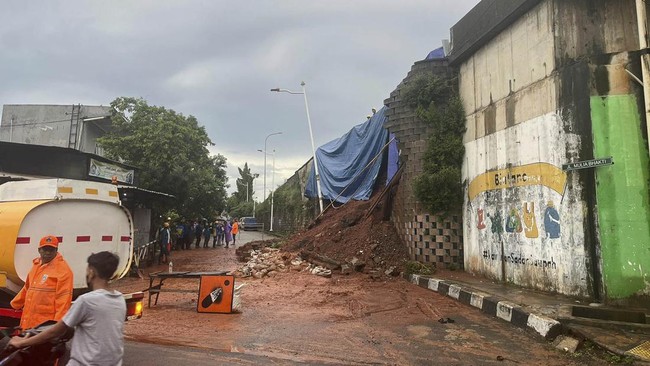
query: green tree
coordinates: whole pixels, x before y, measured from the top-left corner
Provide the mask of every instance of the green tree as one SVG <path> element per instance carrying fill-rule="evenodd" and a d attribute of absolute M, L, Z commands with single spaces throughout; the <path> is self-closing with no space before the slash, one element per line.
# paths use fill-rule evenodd
<path fill-rule="evenodd" d="M 463 200 L 463 189 L 461 171 L 465 151 L 463 143 L 463 136 L 466 130 L 464 109 L 458 93 L 454 88 L 453 79 L 441 78 L 431 74 L 427 74 L 413 80 L 405 89 L 404 99 L 409 107 L 415 110 L 416 118 L 428 124 L 432 131 L 427 142 L 427 148 L 423 160 L 423 172 L 414 180 L 414 188 L 416 196 L 426 207 L 432 213 L 447 214 L 461 209 Z"/>
<path fill-rule="evenodd" d="M 151 106 L 143 98 L 119 97 L 113 101 L 112 131 L 98 140 L 108 157 L 139 167 L 139 185 L 144 188 L 174 195 L 177 199 L 161 201 L 154 206 L 155 214 L 160 214 L 172 209 L 185 218 L 211 217 L 225 206 L 227 182 L 226 171 L 226 159 L 223 155 L 210 156 L 207 146 L 213 145 L 205 130 L 193 116 L 185 116 L 165 107 Z"/>
<path fill-rule="evenodd" d="M 237 191 L 234 192 L 234 196 L 235 196 L 238 202 L 242 202 L 251 201 L 254 194 L 254 189 L 253 191 L 254 183 L 253 185 L 254 179 L 258 177 L 258 174 L 252 174 L 246 162 L 243 168 L 238 168 L 240 176 L 236 181 L 236 185 Z"/>
<path fill-rule="evenodd" d="M 258 178 L 258 174 L 252 174 L 246 162 L 244 168 L 238 168 L 240 176 L 236 181 L 237 190 L 229 197 L 228 202 L 229 212 L 231 216 L 236 217 L 249 216 L 253 215 L 254 179 Z"/>

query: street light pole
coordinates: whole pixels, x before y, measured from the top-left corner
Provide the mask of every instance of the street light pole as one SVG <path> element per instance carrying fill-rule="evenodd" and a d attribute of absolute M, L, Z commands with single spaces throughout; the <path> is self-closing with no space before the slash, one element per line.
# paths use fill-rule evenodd
<path fill-rule="evenodd" d="M 272 180 L 271 201 L 270 222 L 270 229 L 271 233 L 273 231 L 274 213 L 274 194 L 275 186 L 274 182 L 275 164 L 275 150 L 273 150 L 272 156 L 273 154 L 272 175 Z"/>
<path fill-rule="evenodd" d="M 271 89 L 272 92 L 283 92 L 291 94 L 302 94 L 304 97 L 305 106 L 307 117 L 311 142 L 313 159 L 314 170 L 315 174 L 320 212 L 321 214 L 323 211 L 323 200 L 320 182 L 320 178 L 315 150 L 315 146 L 314 142 L 309 110 L 308 105 L 307 95 L 304 81 L 301 82 L 302 92 L 295 92 L 287 89 L 275 88 Z"/>
<path fill-rule="evenodd" d="M 265 140 L 264 149 L 263 154 L 264 152 L 264 185 L 263 198 L 263 202 L 265 201 L 266 197 L 266 168 L 267 164 L 266 160 L 267 144 L 268 138 L 274 135 L 279 135 L 283 133 L 281 132 L 276 132 L 270 134 L 266 136 Z"/>

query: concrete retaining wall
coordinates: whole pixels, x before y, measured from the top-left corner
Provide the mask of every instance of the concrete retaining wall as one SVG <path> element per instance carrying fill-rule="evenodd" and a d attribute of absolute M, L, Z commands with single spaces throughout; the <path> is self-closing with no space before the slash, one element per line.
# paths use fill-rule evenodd
<path fill-rule="evenodd" d="M 387 107 L 387 121 L 384 126 L 391 132 L 395 134 L 401 151 L 401 162 L 405 165 L 401 180 L 396 192 L 391 218 L 400 236 L 406 244 L 411 259 L 426 263 L 435 263 L 439 268 L 452 267 L 461 268 L 463 264 L 463 247 L 462 218 L 460 213 L 443 218 L 427 211 L 415 196 L 413 186 L 414 179 L 423 171 L 423 159 L 427 146 L 427 140 L 431 132 L 427 125 L 415 118 L 414 113 L 402 100 L 402 89 L 414 78 L 426 73 L 431 73 L 444 78 L 450 78 L 454 76 L 446 60 L 426 60 L 416 62 L 407 76 L 397 87 L 384 102 Z"/>

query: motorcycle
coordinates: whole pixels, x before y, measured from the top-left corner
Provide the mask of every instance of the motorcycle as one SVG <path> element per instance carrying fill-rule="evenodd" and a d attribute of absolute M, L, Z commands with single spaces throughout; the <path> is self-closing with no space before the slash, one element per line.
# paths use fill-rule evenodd
<path fill-rule="evenodd" d="M 65 365 L 69 354 L 65 343 L 72 338 L 74 331 L 70 330 L 61 337 L 53 341 L 46 343 L 21 349 L 13 349 L 6 346 L 12 336 L 24 336 L 28 334 L 32 336 L 39 334 L 55 324 L 55 321 L 47 321 L 35 327 L 24 331 L 20 328 L 10 328 L 0 329 L 0 366 L 26 366 L 30 365 L 39 366 L 44 366 Z"/>

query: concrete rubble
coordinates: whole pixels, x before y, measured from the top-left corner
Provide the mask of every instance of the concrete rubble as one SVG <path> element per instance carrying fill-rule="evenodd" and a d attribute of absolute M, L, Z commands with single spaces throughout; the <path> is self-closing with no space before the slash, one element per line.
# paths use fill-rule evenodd
<path fill-rule="evenodd" d="M 241 277 L 252 277 L 260 279 L 264 277 L 274 277 L 279 272 L 286 272 L 289 270 L 286 263 L 289 258 L 285 258 L 281 252 L 277 249 L 269 248 L 263 248 L 259 250 L 250 250 L 250 259 L 235 272 Z"/>
<path fill-rule="evenodd" d="M 396 266 L 389 266 L 380 256 L 370 255 L 368 263 L 355 256 L 349 257 L 340 262 L 324 255 L 311 251 L 304 250 L 298 253 L 292 253 L 265 246 L 264 243 L 252 243 L 237 249 L 237 255 L 240 261 L 247 262 L 234 273 L 241 277 L 251 277 L 255 278 L 274 277 L 278 273 L 292 271 L 306 272 L 331 279 L 333 273 L 339 273 L 343 275 L 350 275 L 355 272 L 367 274 L 372 280 L 378 280 L 384 277 L 395 277 L 400 275 L 400 269 Z"/>
<path fill-rule="evenodd" d="M 297 256 L 293 257 L 288 253 L 282 252 L 278 249 L 270 248 L 264 248 L 257 250 L 250 250 L 249 260 L 234 273 L 240 277 L 251 277 L 259 279 L 266 277 L 273 277 L 280 273 L 288 272 L 289 270 L 300 271 L 304 271 L 316 275 L 329 278 L 332 274 L 331 270 L 308 262 Z"/>

